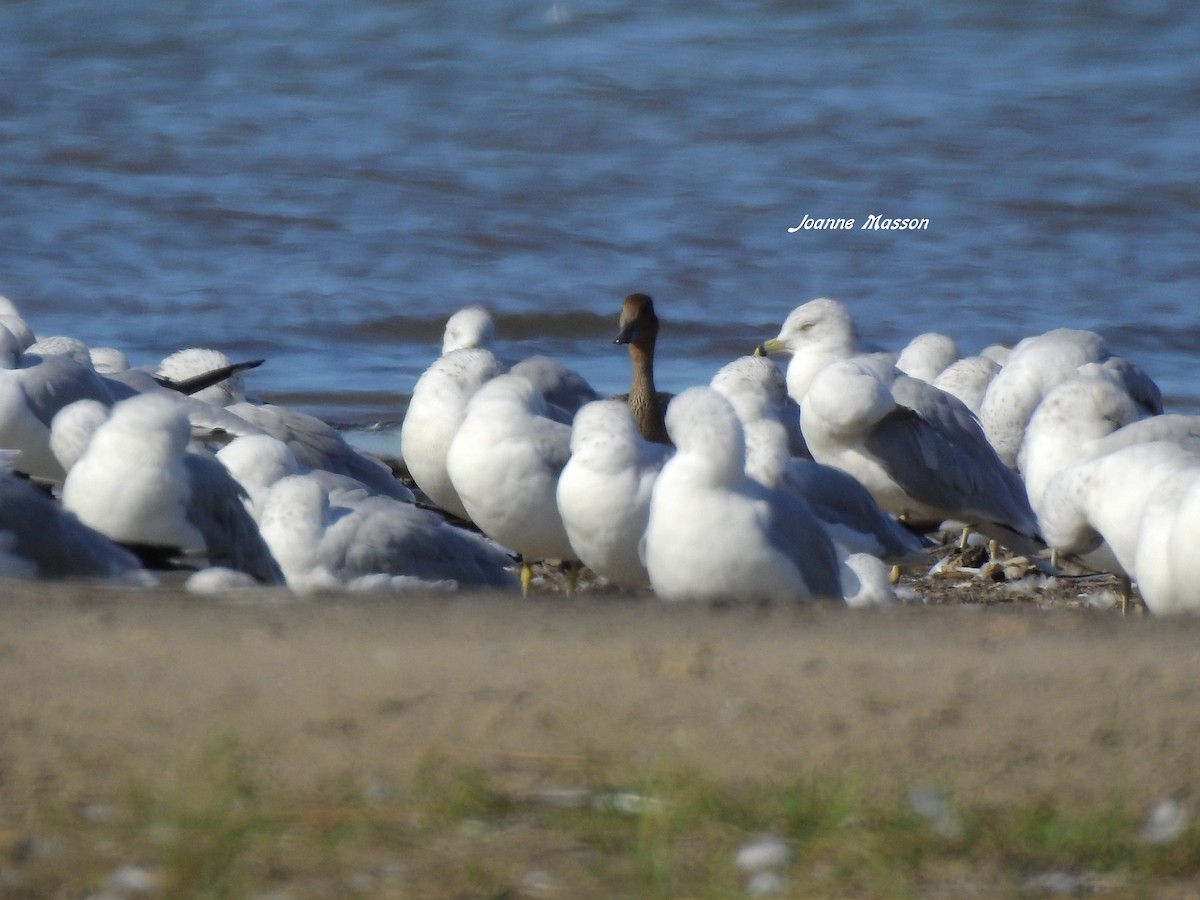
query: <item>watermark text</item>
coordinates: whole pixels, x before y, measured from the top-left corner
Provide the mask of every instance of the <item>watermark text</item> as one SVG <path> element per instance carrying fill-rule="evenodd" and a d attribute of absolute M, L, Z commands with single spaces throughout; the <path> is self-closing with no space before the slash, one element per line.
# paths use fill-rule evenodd
<path fill-rule="evenodd" d="M 799 224 L 787 228 L 788 233 L 796 233 L 802 231 L 842 230 L 893 230 L 897 231 L 912 230 L 929 230 L 930 218 L 910 217 L 892 217 L 873 212 L 862 219 L 854 217 L 815 217 L 805 214 Z"/>

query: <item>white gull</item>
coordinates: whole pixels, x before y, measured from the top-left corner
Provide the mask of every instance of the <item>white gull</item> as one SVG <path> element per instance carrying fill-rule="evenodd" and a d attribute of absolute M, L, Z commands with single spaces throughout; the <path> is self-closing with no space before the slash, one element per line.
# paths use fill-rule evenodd
<path fill-rule="evenodd" d="M 1171 414 L 1144 417 L 1144 411 L 1130 395 L 1120 379 L 1101 366 L 1091 364 L 1081 367 L 1078 374 L 1050 390 L 1036 408 L 1026 428 L 1018 460 L 1032 507 L 1038 512 L 1046 485 L 1056 474 L 1071 465 L 1135 444 L 1166 441 L 1200 449 L 1200 417 Z"/>
<path fill-rule="evenodd" d="M 574 587 L 570 570 L 576 559 L 557 507 L 556 493 L 558 478 L 569 457 L 570 427 L 549 418 L 546 401 L 528 380 L 518 375 L 502 374 L 483 385 L 469 401 L 466 414 L 449 447 L 446 460 L 448 474 L 471 520 L 488 536 L 522 556 L 521 580 L 523 591 L 528 592 L 532 561 L 550 559 L 562 561 L 568 568 L 568 591 Z"/>
<path fill-rule="evenodd" d="M 1200 555 L 1195 551 L 1200 542 L 1200 464 L 1183 470 L 1162 480 L 1150 494 L 1143 512 L 1134 563 L 1139 593 L 1149 611 L 1160 615 L 1200 612 Z"/>
<path fill-rule="evenodd" d="M 932 384 L 945 370 L 959 359 L 961 355 L 956 342 L 947 335 L 935 332 L 929 332 L 915 336 L 900 352 L 895 363 L 898 369 L 906 374 Z"/>
<path fill-rule="evenodd" d="M 264 583 L 280 583 L 282 576 L 243 503 L 243 491 L 223 467 L 208 455 L 188 452 L 190 425 L 180 406 L 170 400 L 153 394 L 139 395 L 116 404 L 107 419 L 98 425 L 68 473 L 62 489 L 63 506 L 86 524 L 123 545 L 155 548 L 167 553 L 207 557 L 211 563 L 245 571 Z"/>
<path fill-rule="evenodd" d="M 645 532 L 654 482 L 670 452 L 669 447 L 643 439 L 628 405 L 618 399 L 594 401 L 581 408 L 575 417 L 570 439 L 571 456 L 560 475 L 557 488 L 558 509 L 575 555 L 596 574 L 619 586 L 633 588 L 649 586 L 649 578 L 639 550 Z"/>
<path fill-rule="evenodd" d="M 135 556 L 105 536 L 89 527 L 45 493 L 5 466 L 0 466 L 0 573 L 6 577 L 97 580 L 136 584 L 150 584 L 154 578 L 143 570 Z"/>
<path fill-rule="evenodd" d="M 1051 389 L 1076 375 L 1080 367 L 1092 363 L 1099 363 L 1121 380 L 1130 394 L 1147 414 L 1162 413 L 1161 395 L 1156 385 L 1139 367 L 1127 360 L 1112 355 L 1099 335 L 1090 331 L 1062 328 L 1022 340 L 990 383 L 981 404 L 979 416 L 985 433 L 1005 465 L 1015 466 L 1026 426 L 1036 407 Z"/>
<path fill-rule="evenodd" d="M 710 381 L 710 386 L 725 396 L 733 406 L 740 421 L 745 425 L 765 419 L 778 422 L 785 428 L 788 451 L 791 455 L 809 457 L 809 453 L 805 444 L 800 426 L 800 411 L 798 403 L 789 396 L 785 377 L 773 361 L 764 356 L 745 355 L 721 367 Z"/>
<path fill-rule="evenodd" d="M 1050 480 L 1043 491 L 1039 512 L 1039 522 L 1046 542 L 1059 553 L 1073 555 L 1094 570 L 1113 573 L 1136 580 L 1138 544 L 1145 511 L 1153 493 L 1162 482 L 1180 472 L 1200 467 L 1200 456 L 1175 443 L 1153 442 L 1125 447 L 1065 468 Z"/>
<path fill-rule="evenodd" d="M 957 360 L 941 372 L 933 381 L 934 386 L 956 397 L 977 416 L 989 385 L 1001 368 L 1001 364 L 989 356 L 977 355 Z"/>
<path fill-rule="evenodd" d="M 479 388 L 501 372 L 493 352 L 483 349 L 464 348 L 452 351 L 434 361 L 420 377 L 414 388 L 401 429 L 401 456 L 412 478 L 423 493 L 440 508 L 462 519 L 468 519 L 469 515 L 450 479 L 446 465 L 447 451 L 465 416 L 468 402 Z"/>
<path fill-rule="evenodd" d="M 318 418 L 284 406 L 251 401 L 246 392 L 242 372 L 237 372 L 195 395 L 197 399 L 208 400 L 262 432 L 272 435 L 289 446 L 302 464 L 355 478 L 366 484 L 374 491 L 406 501 L 414 499 L 411 491 L 399 482 L 383 462 L 352 447 L 336 429 Z M 189 348 L 172 354 L 163 360 L 157 373 L 177 383 L 232 363 L 223 352 L 207 348 Z"/>
<path fill-rule="evenodd" d="M 266 489 L 260 500 L 260 527 L 265 540 L 280 563 L 290 588 L 301 591 L 341 587 L 397 590 L 416 587 L 508 587 L 515 582 L 506 569 L 513 561 L 499 548 L 478 535 L 450 525 L 435 513 L 382 495 L 346 489 L 330 489 L 316 473 L 301 473 L 283 476 Z"/>
<path fill-rule="evenodd" d="M 791 492 L 803 499 L 822 523 L 841 554 L 866 553 L 897 564 L 924 560 L 922 539 L 881 508 L 863 485 L 851 475 L 837 468 L 787 454 L 787 437 L 782 425 L 770 419 L 761 419 L 744 426 L 747 445 L 746 472 L 751 477 L 768 487 Z"/>
<path fill-rule="evenodd" d="M 5 325 L 0 325 L 0 447 L 18 451 L 12 462 L 13 468 L 29 475 L 60 482 L 65 473 L 50 449 L 50 424 L 55 414 L 66 405 L 79 399 L 93 399 L 106 405 L 112 402 L 111 393 L 102 378 L 87 364 L 82 364 L 69 356 L 51 354 L 43 355 L 25 352 L 19 339 Z"/>
<path fill-rule="evenodd" d="M 733 599 L 780 601 L 841 597 L 838 564 L 832 542 L 805 502 L 790 493 L 770 489 L 746 476 L 743 429 L 729 401 L 710 387 L 692 387 L 675 397 L 667 412 L 667 427 L 677 452 L 664 466 L 655 484 L 644 548 L 646 565 L 655 594 L 666 600 L 710 600 Z"/>
<path fill-rule="evenodd" d="M 1035 519 L 1018 476 L 1003 465 L 986 439 L 975 416 L 960 400 L 921 380 L 902 374 L 885 355 L 861 353 L 853 320 L 845 306 L 830 298 L 819 298 L 790 312 L 778 337 L 765 342 L 758 352 L 793 354 L 787 368 L 788 392 L 801 403 L 801 427 L 814 460 L 846 471 L 863 484 L 882 508 L 900 517 L 933 524 L 949 519 L 972 525 L 1014 550 L 1029 553 L 1039 551 Z"/>

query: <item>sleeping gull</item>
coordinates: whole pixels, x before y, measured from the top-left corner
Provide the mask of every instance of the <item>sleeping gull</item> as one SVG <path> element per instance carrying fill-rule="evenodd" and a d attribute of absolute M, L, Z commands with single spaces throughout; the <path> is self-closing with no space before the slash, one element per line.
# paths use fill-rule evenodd
<path fill-rule="evenodd" d="M 24 352 L 20 340 L 5 326 L 0 324 L 0 447 L 18 451 L 11 464 L 14 469 L 29 475 L 54 481 L 61 481 L 65 473 L 50 449 L 50 425 L 55 413 L 75 400 L 92 399 L 107 405 L 112 403 L 112 396 L 104 381 L 88 364 L 84 365 L 69 356 L 32 354 Z"/>
<path fill-rule="evenodd" d="M 549 418 L 546 401 L 528 380 L 518 375 L 502 374 L 483 385 L 469 401 L 465 416 L 450 445 L 446 460 L 447 472 L 471 520 L 489 537 L 522 556 L 521 581 L 523 592 L 527 593 L 532 575 L 530 562 L 548 559 L 561 560 L 568 573 L 568 591 L 573 590 L 576 559 L 555 501 L 558 479 L 569 455 L 570 427 Z"/>
<path fill-rule="evenodd" d="M 442 356 L 460 349 L 493 349 L 495 331 L 493 319 L 488 309 L 481 305 L 476 304 L 463 307 L 448 317 L 443 333 Z"/>
<path fill-rule="evenodd" d="M 448 318 L 444 329 L 442 351 L 443 357 L 459 349 L 482 349 L 495 353 L 500 370 L 520 375 L 530 381 L 547 402 L 550 417 L 569 425 L 574 414 L 583 404 L 599 398 L 597 394 L 582 376 L 551 357 L 535 354 L 517 361 L 504 355 L 496 348 L 494 319 L 486 306 L 475 304 L 458 310 Z"/>
<path fill-rule="evenodd" d="M 199 400 L 223 407 L 246 399 L 246 392 L 242 368 L 256 366 L 261 360 L 236 367 L 225 353 L 211 348 L 187 348 L 175 352 L 162 359 L 154 371 L 155 380 L 164 385 L 184 383 L 194 378 L 214 372 L 232 368 L 229 374 L 200 389 L 185 392 Z"/>
<path fill-rule="evenodd" d="M 919 521 L 959 521 L 973 526 L 1011 548 L 1030 553 L 1037 549 L 1036 522 L 1019 477 L 1002 464 L 981 431 L 978 421 L 960 401 L 924 382 L 901 374 L 889 364 L 865 356 L 829 364 L 814 377 L 801 405 L 801 425 L 810 450 L 817 461 L 846 471 L 866 487 L 881 507 L 898 516 Z"/>
<path fill-rule="evenodd" d="M 243 492 L 226 470 L 213 457 L 189 452 L 190 426 L 181 408 L 168 399 L 150 393 L 116 403 L 107 419 L 98 425 L 67 474 L 62 491 L 63 506 L 93 528 L 122 545 L 155 548 L 165 553 L 206 556 L 211 563 L 241 570 L 268 584 L 280 583 L 283 578 L 243 503 Z"/>
<path fill-rule="evenodd" d="M 417 583 L 477 587 L 507 587 L 515 583 L 507 570 L 513 561 L 501 548 L 479 535 L 448 524 L 440 514 L 370 491 L 365 485 L 347 476 L 302 466 L 287 445 L 265 434 L 238 438 L 217 452 L 217 458 L 249 493 L 252 513 L 261 524 L 266 516 L 270 524 L 261 530 L 282 567 L 290 585 L 301 589 L 346 584 L 379 587 L 407 587 Z M 319 486 L 321 493 L 296 483 L 303 480 Z M 276 491 L 275 486 L 287 478 L 289 486 Z"/>
<path fill-rule="evenodd" d="M 238 437 L 217 451 L 216 458 L 238 482 L 246 492 L 251 513 L 256 520 L 260 519 L 265 496 L 276 482 L 289 475 L 306 474 L 316 480 L 329 491 L 337 489 L 370 493 L 362 483 L 348 477 L 321 470 L 304 467 L 285 443 L 269 435 L 259 434 Z"/>
<path fill-rule="evenodd" d="M 575 413 L 585 404 L 600 397 L 583 376 L 551 357 L 540 355 L 532 355 L 517 362 L 508 369 L 509 374 L 521 376 L 530 382 L 546 403 L 548 415 L 556 421 L 569 425 Z"/>
<path fill-rule="evenodd" d="M 480 387 L 500 373 L 499 365 L 490 350 L 465 348 L 452 351 L 434 361 L 419 378 L 414 388 L 401 429 L 401 456 L 410 474 L 422 492 L 438 507 L 462 519 L 468 519 L 469 515 L 450 479 L 446 465 L 447 451 L 465 416 L 468 402 Z"/>
<path fill-rule="evenodd" d="M 1200 467 L 1200 456 L 1175 443 L 1153 442 L 1129 446 L 1065 468 L 1049 481 L 1042 495 L 1039 512 L 1039 522 L 1046 542 L 1059 553 L 1075 556 L 1095 571 L 1109 572 L 1135 580 L 1139 537 L 1144 514 L 1154 491 L 1163 481 L 1180 472 Z"/>
<path fill-rule="evenodd" d="M 559 478 L 557 490 L 558 509 L 575 555 L 596 574 L 621 587 L 633 588 L 649 586 L 649 577 L 638 550 L 646 528 L 653 485 L 670 449 L 646 440 L 640 435 L 629 406 L 617 399 L 589 402 L 576 414 L 570 438 L 571 455 Z"/>
<path fill-rule="evenodd" d="M 176 382 L 214 371 L 220 366 L 232 366 L 235 372 L 195 396 L 200 399 L 207 399 L 262 432 L 272 435 L 289 446 L 303 465 L 349 476 L 365 483 L 374 491 L 405 501 L 414 499 L 411 491 L 397 480 L 383 462 L 352 447 L 336 429 L 314 416 L 279 405 L 254 402 L 247 396 L 241 372 L 223 352 L 207 348 L 190 348 L 170 354 L 159 366 L 158 374 Z"/>
<path fill-rule="evenodd" d="M 23 318 L 14 302 L 6 296 L 0 295 L 0 324 L 8 328 L 16 338 L 19 345 L 22 350 L 33 344 L 37 340 L 33 331 Z"/>
<path fill-rule="evenodd" d="M 24 353 L 33 356 L 63 356 L 71 359 L 80 366 L 95 371 L 89 347 L 80 339 L 63 335 L 55 335 L 39 339 L 25 348 Z"/>
<path fill-rule="evenodd" d="M 751 477 L 768 487 L 791 492 L 803 499 L 821 522 L 842 554 L 865 553 L 896 564 L 924 561 L 922 539 L 880 508 L 866 488 L 853 477 L 837 468 L 787 454 L 787 437 L 782 425 L 770 419 L 761 419 L 744 426 L 747 445 L 746 472 Z"/>
<path fill-rule="evenodd" d="M 315 471 L 285 475 L 264 490 L 259 503 L 262 536 L 280 563 L 290 588 L 301 591 L 339 587 L 399 589 L 417 587 L 507 587 L 514 583 L 506 568 L 513 562 L 504 551 L 477 534 L 452 526 L 435 513 L 388 497 L 359 490 L 331 489 Z"/>
<path fill-rule="evenodd" d="M 957 345 L 951 337 L 940 333 L 930 332 L 915 336 L 900 352 L 895 363 L 898 369 L 906 374 L 932 384 L 940 374 L 959 359 L 961 354 Z"/>
<path fill-rule="evenodd" d="M 5 466 L 0 466 L 0 574 L 9 577 L 59 579 L 90 579 L 148 585 L 153 579 L 141 567 L 135 556 L 105 536 L 86 525 L 43 492 Z"/>
<path fill-rule="evenodd" d="M 1062 328 L 1022 340 L 1014 349 L 1008 360 L 990 383 L 981 404 L 979 416 L 985 433 L 1005 465 L 1015 466 L 1026 426 L 1036 407 L 1051 389 L 1077 374 L 1081 366 L 1097 362 L 1118 377 L 1141 408 L 1148 414 L 1162 413 L 1161 393 L 1150 378 L 1133 363 L 1111 354 L 1098 334 L 1090 331 Z"/>
<path fill-rule="evenodd" d="M 261 429 L 217 404 L 185 393 L 188 384 L 204 383 L 206 388 L 213 387 L 212 379 L 224 372 L 238 372 L 247 364 L 222 366 L 216 370 L 206 371 L 197 376 L 191 376 L 183 382 L 175 382 L 165 376 L 155 376 L 156 368 L 143 366 L 115 368 L 102 376 L 114 402 L 129 398 L 139 394 L 156 394 L 177 403 L 185 412 L 192 427 L 194 438 L 219 444 L 239 436 L 263 433 Z"/>
<path fill-rule="evenodd" d="M 738 417 L 744 426 L 765 419 L 780 423 L 786 432 L 788 452 L 792 455 L 809 457 L 800 426 L 800 412 L 798 403 L 789 396 L 785 377 L 773 361 L 763 356 L 744 355 L 722 366 L 710 381 L 710 386 L 725 396 L 733 406 Z"/>
<path fill-rule="evenodd" d="M 1001 368 L 1000 364 L 990 357 L 982 355 L 960 358 L 942 371 L 933 381 L 934 386 L 956 397 L 978 417 L 987 388 Z"/>
<path fill-rule="evenodd" d="M 667 428 L 677 450 L 660 473 L 653 492 L 644 549 L 646 565 L 655 594 L 668 601 L 742 599 L 781 601 L 841 597 L 839 570 L 833 544 L 807 505 L 790 493 L 770 489 L 749 478 L 744 471 L 745 452 L 742 427 L 729 401 L 710 387 L 692 387 L 675 397 L 667 412 Z"/>
<path fill-rule="evenodd" d="M 1134 561 L 1139 593 L 1148 610 L 1160 615 L 1200 611 L 1200 556 L 1195 552 L 1200 539 L 1200 462 L 1164 479 L 1151 491 L 1143 512 Z"/>
<path fill-rule="evenodd" d="M 69 472 L 85 451 L 97 429 L 109 419 L 111 407 L 96 400 L 84 399 L 69 404 L 55 414 L 51 424 L 50 449 L 65 472 Z"/>
<path fill-rule="evenodd" d="M 1143 411 L 1118 378 L 1101 366 L 1090 364 L 1080 368 L 1079 374 L 1063 382 L 1048 392 L 1036 408 L 1025 430 L 1018 460 L 1032 507 L 1037 513 L 1046 486 L 1057 473 L 1070 466 L 1134 444 L 1168 441 L 1196 448 L 1200 443 L 1200 417 L 1177 415 L 1161 415 L 1143 418 Z"/>
<path fill-rule="evenodd" d="M 364 483 L 373 491 L 408 503 L 415 499 L 413 493 L 396 479 L 389 468 L 381 460 L 353 448 L 336 429 L 316 417 L 280 405 L 252 403 L 245 401 L 228 406 L 228 411 L 287 444 L 303 465 L 347 476 Z"/>
<path fill-rule="evenodd" d="M 88 352 L 92 366 L 97 373 L 103 375 L 110 375 L 127 371 L 132 367 L 128 358 L 124 352 L 112 347 L 91 347 Z"/>

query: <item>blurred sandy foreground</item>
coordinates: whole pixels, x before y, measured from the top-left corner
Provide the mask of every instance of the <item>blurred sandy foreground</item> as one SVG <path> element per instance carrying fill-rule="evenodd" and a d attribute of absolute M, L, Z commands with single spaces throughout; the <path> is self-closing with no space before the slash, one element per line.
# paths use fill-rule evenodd
<path fill-rule="evenodd" d="M 2 828 L 19 832 L 42 807 L 95 803 L 136 783 L 151 790 L 200 747 L 231 736 L 241 743 L 255 769 L 297 799 L 341 778 L 371 789 L 399 790 L 429 755 L 483 765 L 516 790 L 552 789 L 574 765 L 633 775 L 660 765 L 686 766 L 719 783 L 787 781 L 809 773 L 861 774 L 886 791 L 926 782 L 986 804 L 1050 796 L 1064 805 L 1106 803 L 1115 792 L 1134 805 L 1191 793 L 1200 769 L 1200 622 L 1094 611 L 908 606 L 862 613 L 831 605 L 791 609 L 666 607 L 647 597 L 465 594 L 412 596 L 330 595 L 301 599 L 282 592 L 213 599 L 172 592 L 4 582 L 0 584 L 0 778 L 4 795 Z"/>

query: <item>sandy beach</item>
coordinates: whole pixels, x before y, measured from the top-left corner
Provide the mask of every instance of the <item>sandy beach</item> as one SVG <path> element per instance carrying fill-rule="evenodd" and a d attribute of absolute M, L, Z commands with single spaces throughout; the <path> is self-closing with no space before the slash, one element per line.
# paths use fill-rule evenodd
<path fill-rule="evenodd" d="M 1068 807 L 1100 806 L 1117 794 L 1133 806 L 1191 796 L 1200 767 L 1200 623 L 1089 609 L 910 604 L 862 613 L 827 604 L 792 609 L 666 607 L 647 596 L 446 594 L 413 596 L 250 594 L 206 599 L 167 589 L 147 591 L 5 582 L 0 643 L 0 779 L 5 797 L 0 832 L 11 858 L 63 811 L 119 806 L 133 784 L 148 793 L 167 790 L 210 746 L 234 739 L 251 771 L 301 808 L 327 803 L 330 785 L 353 784 L 363 795 L 402 799 L 421 763 L 433 758 L 480 767 L 513 795 L 584 786 L 592 769 L 637 784 L 649 772 L 677 766 L 724 785 L 767 784 L 806 775 L 859 778 L 883 794 L 925 783 L 972 802 L 1006 804 L 1047 798 Z"/>
<path fill-rule="evenodd" d="M 829 604 L 795 608 L 666 606 L 644 594 L 464 594 L 296 596 L 282 591 L 203 598 L 168 588 L 145 590 L 5 582 L 0 643 L 0 778 L 5 803 L 0 806 L 0 896 L 78 895 L 79 885 L 110 884 L 105 897 L 173 895 L 151 850 L 124 824 L 141 803 L 206 803 L 215 755 L 233 747 L 240 772 L 298 823 L 339 822 L 346 795 L 385 815 L 412 815 L 414 786 L 432 764 L 477 772 L 508 798 L 570 797 L 602 785 L 636 790 L 662 773 L 686 772 L 731 792 L 811 779 L 855 783 L 884 799 L 924 785 L 973 807 L 1048 803 L 1065 810 L 1104 810 L 1115 800 L 1139 811 L 1170 797 L 1191 802 L 1200 765 L 1200 622 L 1064 606 L 912 604 L 865 612 Z M 463 890 L 413 864 L 398 887 L 357 892 L 372 896 L 604 896 L 612 875 L 591 886 L 568 874 L 558 890 Z M 317 871 L 288 874 L 293 886 L 274 895 L 219 888 L 194 896 L 343 896 Z M 559 839 L 537 832 L 490 851 L 527 871 Z M 471 873 L 484 850 L 456 826 L 433 854 Z M 113 877 L 135 878 L 145 865 L 146 889 L 114 890 Z M 82 859 L 93 869 L 90 881 L 63 879 Z"/>

